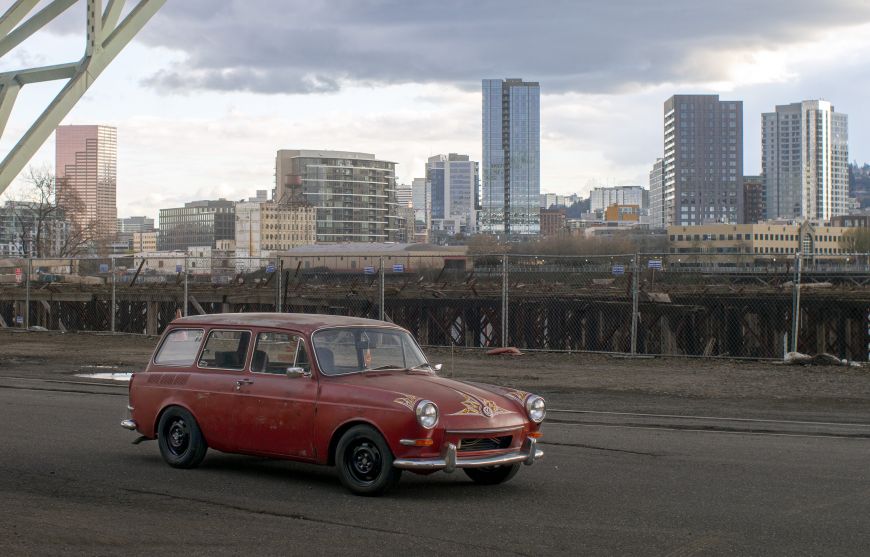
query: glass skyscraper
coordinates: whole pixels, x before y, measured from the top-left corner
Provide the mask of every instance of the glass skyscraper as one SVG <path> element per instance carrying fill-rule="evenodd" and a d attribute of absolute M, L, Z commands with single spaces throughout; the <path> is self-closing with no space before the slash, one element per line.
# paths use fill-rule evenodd
<path fill-rule="evenodd" d="M 484 79 L 482 83 L 482 119 L 483 187 L 479 225 L 480 231 L 510 238 L 540 234 L 540 88 L 538 82 L 525 82 L 520 79 Z"/>
<path fill-rule="evenodd" d="M 426 167 L 427 188 L 431 195 L 431 221 L 433 229 L 453 233 L 469 233 L 474 232 L 479 186 L 479 164 L 475 161 L 471 161 L 469 156 L 452 153 L 448 155 L 437 155 L 429 158 Z"/>
<path fill-rule="evenodd" d="M 64 207 L 76 232 L 90 240 L 103 242 L 114 240 L 117 230 L 116 184 L 117 174 L 117 131 L 114 127 L 98 125 L 68 125 L 56 127 L 56 172 L 57 186 L 60 193 L 58 204 Z"/>

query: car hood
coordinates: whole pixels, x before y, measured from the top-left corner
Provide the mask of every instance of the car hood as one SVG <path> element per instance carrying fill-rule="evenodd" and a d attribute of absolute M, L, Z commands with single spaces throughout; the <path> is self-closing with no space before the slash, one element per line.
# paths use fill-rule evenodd
<path fill-rule="evenodd" d="M 473 384 L 425 373 L 389 371 L 352 374 L 333 378 L 339 382 L 349 384 L 363 390 L 371 389 L 388 393 L 394 404 L 404 406 L 412 412 L 418 400 L 427 399 L 438 405 L 440 415 L 439 423 L 448 428 L 488 428 L 520 425 L 528 421 L 524 405 L 529 393 L 513 389 L 481 384 Z"/>

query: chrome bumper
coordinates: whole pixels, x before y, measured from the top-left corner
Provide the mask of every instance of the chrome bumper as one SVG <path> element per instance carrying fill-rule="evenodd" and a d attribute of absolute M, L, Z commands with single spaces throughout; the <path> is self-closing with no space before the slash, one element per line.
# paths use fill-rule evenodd
<path fill-rule="evenodd" d="M 457 458 L 457 446 L 452 443 L 448 443 L 443 457 L 434 459 L 398 459 L 393 462 L 393 466 L 401 469 L 429 471 L 436 470 L 442 470 L 447 473 L 451 473 L 457 468 L 474 468 L 504 465 L 522 462 L 527 465 L 533 464 L 535 460 L 542 458 L 545 453 L 536 447 L 536 438 L 527 438 L 519 452 L 515 452 L 487 457 L 473 458 Z"/>
<path fill-rule="evenodd" d="M 124 428 L 133 431 L 137 429 L 137 424 L 134 420 L 130 419 L 125 419 L 123 420 L 122 420 L 120 425 Z"/>

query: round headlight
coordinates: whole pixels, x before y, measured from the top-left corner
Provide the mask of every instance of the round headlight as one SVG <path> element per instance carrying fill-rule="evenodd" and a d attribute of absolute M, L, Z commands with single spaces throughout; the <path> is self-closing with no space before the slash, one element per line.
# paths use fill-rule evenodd
<path fill-rule="evenodd" d="M 546 408 L 544 398 L 534 395 L 528 398 L 526 402 L 526 408 L 529 419 L 536 423 L 541 423 L 544 419 L 546 415 Z"/>
<path fill-rule="evenodd" d="M 432 429 L 437 425 L 439 414 L 438 408 L 433 402 L 426 400 L 422 400 L 417 403 L 415 411 L 419 425 L 426 429 Z"/>

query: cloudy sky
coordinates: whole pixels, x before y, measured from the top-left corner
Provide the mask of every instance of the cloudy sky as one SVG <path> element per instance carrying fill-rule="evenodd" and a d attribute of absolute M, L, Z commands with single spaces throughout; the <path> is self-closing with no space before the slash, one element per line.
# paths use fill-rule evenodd
<path fill-rule="evenodd" d="M 222 197 L 238 199 L 273 186 L 274 152 L 282 147 L 365 151 L 398 163 L 397 174 L 402 183 L 422 175 L 425 158 L 436 153 L 460 152 L 481 160 L 481 78 L 517 77 L 541 82 L 542 192 L 585 193 L 595 185 L 647 184 L 648 170 L 662 151 L 662 102 L 674 93 L 718 93 L 724 99 L 744 100 L 744 153 L 746 174 L 760 172 L 760 114 L 782 104 L 813 98 L 825 98 L 850 117 L 850 160 L 870 161 L 870 0 L 783 1 L 629 0 L 438 0 L 169 0 L 141 34 L 109 67 L 65 120 L 66 124 L 105 124 L 117 126 L 119 139 L 118 216 L 147 214 L 194 199 Z M 77 60 L 84 49 L 84 0 L 61 18 L 0 60 L 0 71 Z M 0 155 L 4 155 L 59 89 L 59 84 L 25 86 L 0 145 Z M 36 166 L 53 165 L 53 137 L 32 161 Z M 0 0 L 0 10 L 12 1 Z"/>

